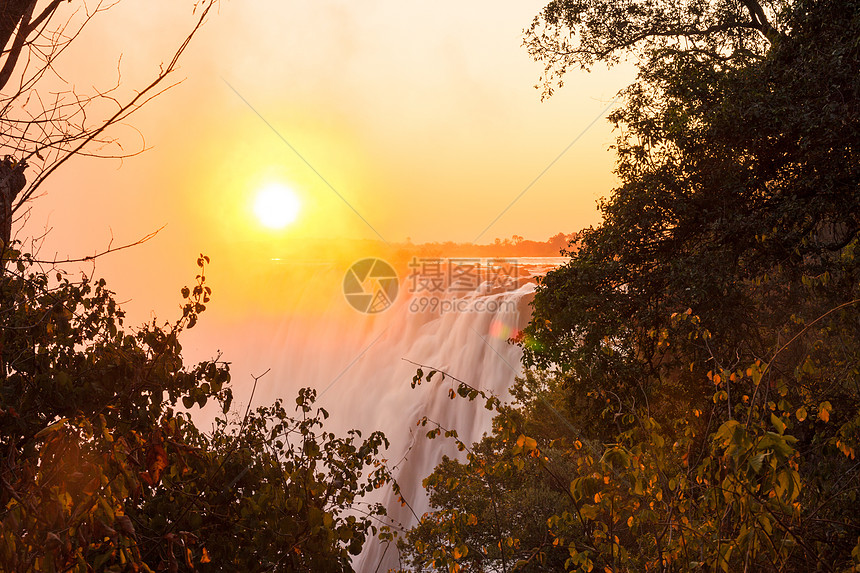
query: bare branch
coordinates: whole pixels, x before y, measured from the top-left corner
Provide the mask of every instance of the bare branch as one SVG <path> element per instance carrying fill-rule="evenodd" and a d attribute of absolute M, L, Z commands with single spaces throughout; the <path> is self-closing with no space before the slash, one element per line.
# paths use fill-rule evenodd
<path fill-rule="evenodd" d="M 31 260 L 36 263 L 55 265 L 61 264 L 85 262 L 93 261 L 102 256 L 133 247 L 138 246 L 147 242 L 153 238 L 162 230 L 167 226 L 165 225 L 158 229 L 149 233 L 136 241 L 116 247 L 112 247 L 113 238 L 107 249 L 95 254 L 78 258 L 72 258 L 47 260 L 33 259 Z"/>
<path fill-rule="evenodd" d="M 150 100 L 176 84 L 167 87 L 162 90 L 156 91 L 166 77 L 176 69 L 180 58 L 193 38 L 204 22 L 214 2 L 209 2 L 201 12 L 195 26 L 175 52 L 169 64 L 161 69 L 157 77 L 109 118 L 103 121 L 101 125 L 94 129 L 80 134 L 75 138 L 81 141 L 75 145 L 49 167 L 38 175 L 31 185 L 20 197 L 13 208 L 13 212 L 32 196 L 35 191 L 42 183 L 47 178 L 70 158 L 76 155 L 86 146 L 93 142 L 106 130 L 113 125 L 123 120 L 146 104 Z"/>

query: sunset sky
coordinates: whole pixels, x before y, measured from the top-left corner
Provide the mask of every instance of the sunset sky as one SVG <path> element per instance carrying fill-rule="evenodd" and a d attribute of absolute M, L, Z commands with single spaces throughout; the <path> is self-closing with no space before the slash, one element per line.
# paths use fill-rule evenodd
<path fill-rule="evenodd" d="M 164 231 L 144 246 L 100 260 L 95 274 L 106 275 L 117 291 L 160 311 L 161 300 L 172 300 L 184 276 L 193 279 L 195 256 L 202 251 L 213 257 L 212 276 L 239 274 L 256 262 L 272 260 L 310 237 L 349 240 L 488 242 L 515 234 L 539 241 L 559 232 L 574 232 L 597 221 L 596 201 L 614 186 L 611 128 L 603 118 L 586 130 L 632 77 L 630 68 L 570 73 L 564 88 L 543 103 L 536 88 L 542 70 L 521 45 L 522 32 L 543 4 L 539 2 L 354 2 L 325 0 L 311 3 L 223 0 L 192 44 L 175 78 L 185 81 L 153 102 L 115 133 L 127 151 L 139 149 L 144 138 L 148 151 L 125 161 L 80 159 L 67 164 L 43 189 L 48 193 L 34 201 L 28 225 L 19 236 L 31 236 L 51 228 L 42 250 L 43 256 L 85 256 L 108 246 L 130 242 L 165 225 Z M 57 65 L 66 80 L 83 89 L 108 87 L 116 78 L 118 58 L 126 94 L 152 77 L 192 26 L 191 2 L 125 0 L 98 17 Z M 254 195 L 271 182 L 291 187 L 302 205 L 296 221 L 281 231 L 264 228 L 253 214 Z M 553 167 L 489 228 L 490 223 L 585 129 L 585 133 Z"/>

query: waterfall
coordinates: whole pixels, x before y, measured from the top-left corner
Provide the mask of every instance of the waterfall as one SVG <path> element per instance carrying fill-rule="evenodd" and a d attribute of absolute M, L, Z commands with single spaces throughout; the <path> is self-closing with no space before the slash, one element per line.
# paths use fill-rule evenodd
<path fill-rule="evenodd" d="M 493 412 L 485 408 L 482 400 L 449 399 L 449 390 L 458 386 L 450 377 L 435 376 L 414 389 L 410 386 L 418 364 L 429 366 L 505 400 L 515 377 L 521 373 L 521 349 L 507 340 L 528 322 L 536 275 L 545 273 L 558 259 L 539 259 L 519 264 L 517 277 L 507 277 L 505 283 L 476 282 L 470 288 L 449 288 L 443 293 L 433 293 L 432 304 L 426 293 L 410 292 L 408 280 L 400 279 L 398 296 L 386 311 L 367 315 L 349 306 L 343 293 L 344 268 L 324 265 L 303 274 L 302 287 L 290 289 L 289 307 L 277 316 L 257 318 L 232 331 L 236 343 L 224 348 L 226 360 L 232 360 L 237 401 L 248 400 L 247 374 L 272 369 L 257 382 L 253 405 L 266 404 L 283 397 L 288 403 L 302 386 L 313 386 L 318 392 L 317 404 L 331 413 L 325 429 L 342 435 L 349 429 L 360 429 L 365 436 L 376 429 L 384 432 L 391 445 L 385 456 L 391 466 L 397 466 L 395 476 L 409 505 L 401 506 L 391 491 L 374 500 L 385 503 L 394 526 L 410 527 L 430 506 L 421 483 L 445 455 L 458 456 L 454 443 L 443 438 L 426 439 L 428 428 L 415 425 L 424 416 L 448 429 L 455 429 L 466 444 L 476 441 L 489 429 Z M 354 564 L 356 571 L 384 571 L 397 566 L 396 551 L 371 540 Z"/>

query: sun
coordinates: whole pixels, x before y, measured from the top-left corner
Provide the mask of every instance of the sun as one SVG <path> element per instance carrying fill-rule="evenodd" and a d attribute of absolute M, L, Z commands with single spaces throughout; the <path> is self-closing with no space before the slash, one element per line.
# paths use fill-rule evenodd
<path fill-rule="evenodd" d="M 282 229 L 295 221 L 298 216 L 301 206 L 298 196 L 289 188 L 280 184 L 270 184 L 259 191 L 254 202 L 254 212 L 261 224 L 269 229 Z"/>

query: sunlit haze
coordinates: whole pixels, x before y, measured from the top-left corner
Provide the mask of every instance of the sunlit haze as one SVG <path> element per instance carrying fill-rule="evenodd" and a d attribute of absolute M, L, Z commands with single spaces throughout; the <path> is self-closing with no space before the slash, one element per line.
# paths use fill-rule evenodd
<path fill-rule="evenodd" d="M 123 161 L 79 158 L 67 163 L 42 188 L 47 194 L 36 199 L 20 237 L 48 234 L 40 251 L 44 257 L 77 257 L 133 241 L 163 226 L 156 238 L 124 255 L 100 258 L 93 273 L 105 276 L 135 317 L 173 313 L 180 283 L 193 279 L 195 257 L 202 252 L 213 260 L 207 271 L 214 293 L 209 320 L 254 308 L 270 308 L 284 271 L 272 260 L 292 257 L 309 241 L 330 240 L 346 261 L 360 258 L 365 240 L 386 244 L 456 241 L 487 243 L 517 235 L 540 242 L 559 232 L 572 233 L 597 222 L 596 204 L 614 185 L 611 127 L 605 119 L 616 93 L 632 78 L 629 67 L 570 73 L 564 88 L 544 102 L 536 88 L 543 70 L 521 47 L 522 33 L 543 2 L 396 2 L 354 3 L 326 0 L 310 3 L 224 1 L 192 42 L 173 81 L 183 81 L 148 104 L 114 133 L 127 152 L 143 151 Z M 128 94 L 149 80 L 183 39 L 193 21 L 192 2 L 175 1 L 141 4 L 128 0 L 99 15 L 54 66 L 66 81 L 81 86 L 111 87 L 121 75 L 120 92 Z M 275 180 L 300 194 L 301 215 L 274 234 L 271 227 L 280 225 L 251 216 L 255 194 Z"/>

